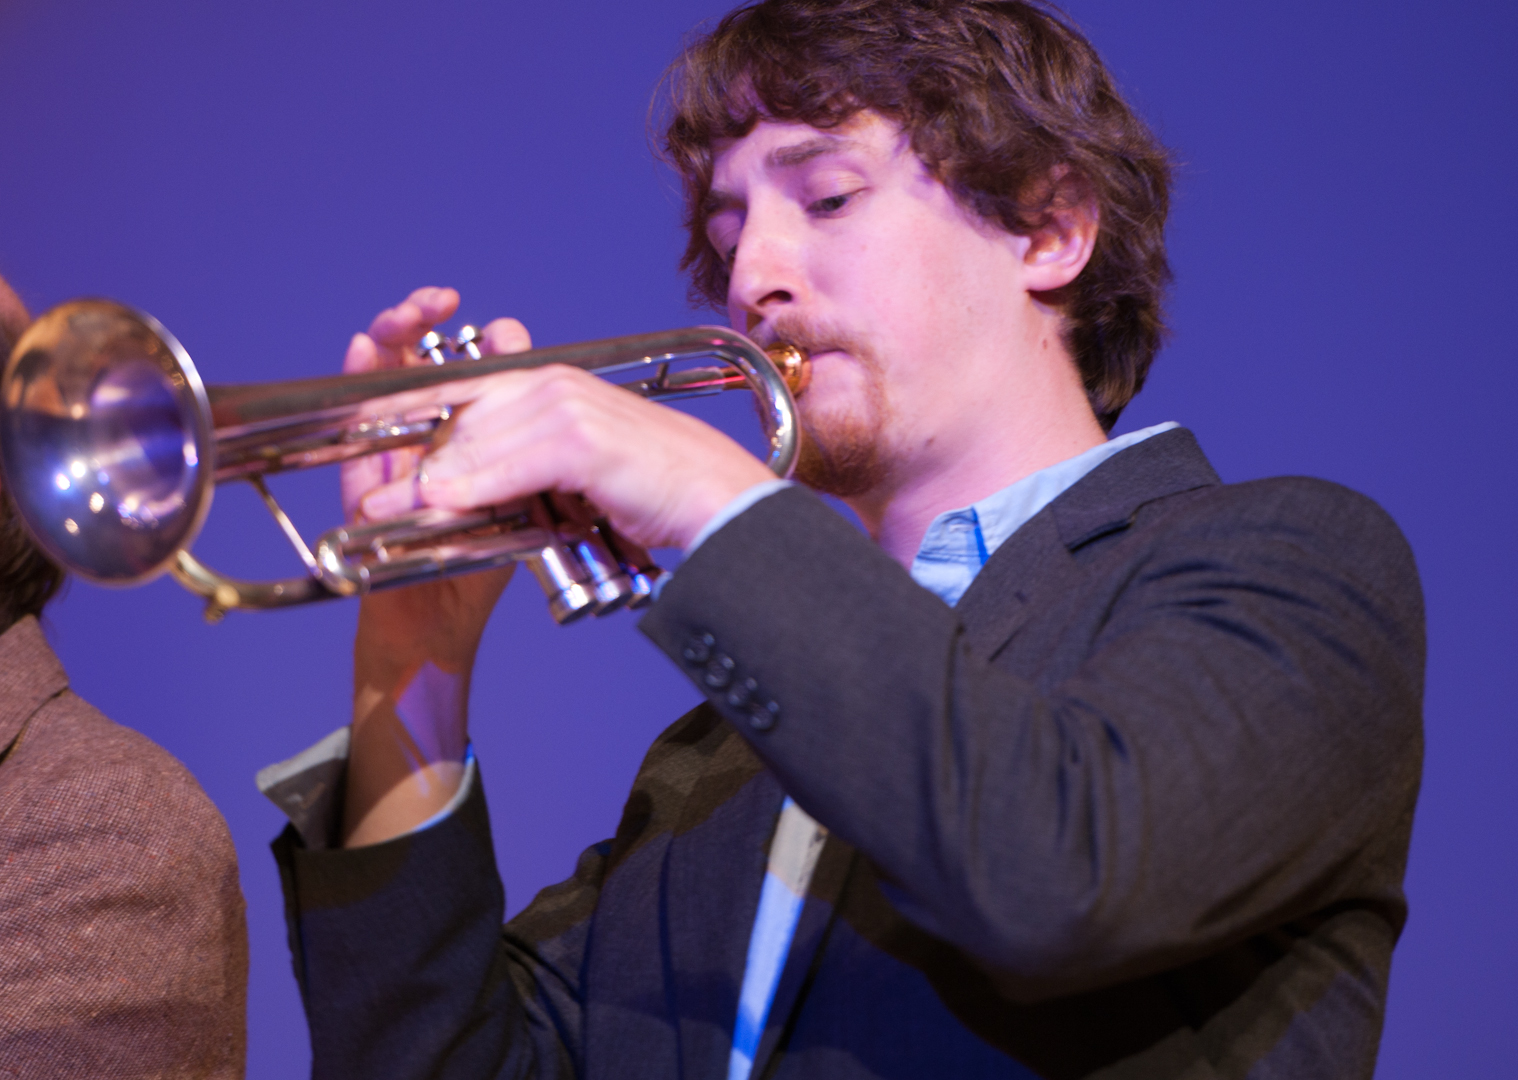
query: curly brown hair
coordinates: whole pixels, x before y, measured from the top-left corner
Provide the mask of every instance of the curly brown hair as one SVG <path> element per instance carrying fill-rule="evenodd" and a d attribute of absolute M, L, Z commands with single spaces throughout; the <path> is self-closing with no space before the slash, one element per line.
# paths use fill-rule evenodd
<path fill-rule="evenodd" d="M 1099 228 L 1093 256 L 1079 277 L 1052 299 L 1063 307 L 1066 343 L 1081 372 L 1093 410 L 1108 431 L 1140 387 L 1166 332 L 1161 305 L 1171 276 L 1164 246 L 1170 175 L 1169 155 L 1118 94 L 1113 81 L 1090 43 L 1051 6 L 1024 0 L 765 0 L 728 13 L 713 31 L 693 41 L 665 75 L 664 92 L 668 116 L 663 151 L 682 177 L 689 239 L 680 267 L 690 272 L 692 300 L 723 307 L 730 273 L 704 232 L 716 142 L 745 136 L 760 119 L 799 121 L 825 130 L 866 109 L 901 124 L 918 156 L 966 208 L 1016 234 L 1035 233 L 1070 192 L 1098 208 Z"/>
<path fill-rule="evenodd" d="M 59 590 L 65 578 L 64 571 L 44 555 L 26 531 L 7 491 L 0 485 L 0 633 L 26 615 L 39 615 L 46 604 Z M 6 361 L 26 325 L 26 313 L 4 280 L 0 277 L 0 365 Z"/>

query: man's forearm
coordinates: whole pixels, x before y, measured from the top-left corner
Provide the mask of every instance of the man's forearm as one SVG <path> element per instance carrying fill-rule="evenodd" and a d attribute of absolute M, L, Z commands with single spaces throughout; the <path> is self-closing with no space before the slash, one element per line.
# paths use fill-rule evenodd
<path fill-rule="evenodd" d="M 363 672 L 356 690 L 342 828 L 344 846 L 354 847 L 378 843 L 413 830 L 443 809 L 452 799 L 466 771 L 468 671 L 449 673 L 428 660 L 407 677 Z M 401 689 L 380 689 L 385 683 L 400 683 Z M 363 677 L 374 674 L 380 686 Z"/>

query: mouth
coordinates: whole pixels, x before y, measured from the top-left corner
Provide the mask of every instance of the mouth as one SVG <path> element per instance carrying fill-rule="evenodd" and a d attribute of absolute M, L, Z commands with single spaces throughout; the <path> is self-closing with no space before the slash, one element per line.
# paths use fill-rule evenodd
<path fill-rule="evenodd" d="M 803 337 L 798 338 L 784 335 L 780 335 L 773 340 L 781 343 L 790 345 L 800 350 L 814 362 L 822 357 L 840 357 L 848 355 L 848 350 L 841 346 L 830 343 L 819 343 L 810 341 Z"/>
<path fill-rule="evenodd" d="M 827 360 L 826 367 L 862 365 L 867 368 L 872 366 L 871 350 L 864 339 L 855 337 L 847 327 L 826 318 L 807 318 L 795 312 L 782 312 L 771 320 L 765 320 L 751 328 L 750 335 L 767 350 L 777 342 L 787 343 L 805 352 L 813 366 Z"/>
<path fill-rule="evenodd" d="M 819 340 L 808 335 L 802 327 L 788 327 L 783 324 L 779 326 L 766 323 L 755 326 L 747 331 L 747 335 L 762 348 L 769 349 L 779 344 L 788 344 L 803 350 L 810 356 L 819 356 L 828 353 L 842 351 L 839 346 L 824 340 Z"/>

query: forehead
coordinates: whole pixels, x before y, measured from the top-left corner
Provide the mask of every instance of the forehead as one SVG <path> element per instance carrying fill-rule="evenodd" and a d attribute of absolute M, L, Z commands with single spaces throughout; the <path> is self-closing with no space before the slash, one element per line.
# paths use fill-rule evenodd
<path fill-rule="evenodd" d="M 910 150 L 909 140 L 898 124 L 866 109 L 832 128 L 820 129 L 801 122 L 760 120 L 749 133 L 741 138 L 720 140 L 713 146 L 713 189 L 723 190 L 745 179 L 786 174 L 809 164 L 846 158 L 861 164 L 887 164 Z"/>

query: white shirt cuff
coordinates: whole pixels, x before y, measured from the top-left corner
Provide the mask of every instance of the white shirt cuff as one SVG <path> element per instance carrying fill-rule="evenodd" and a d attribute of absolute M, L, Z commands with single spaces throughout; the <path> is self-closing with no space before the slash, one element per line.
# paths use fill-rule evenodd
<path fill-rule="evenodd" d="M 255 781 L 259 790 L 286 814 L 308 849 L 317 850 L 341 847 L 342 798 L 350 745 L 350 729 L 344 726 L 290 759 L 267 766 L 256 774 Z M 477 770 L 472 744 L 466 751 L 464 775 L 457 790 L 446 805 L 428 819 L 402 835 L 410 835 L 431 827 L 456 812 L 468 797 L 474 783 Z"/>

